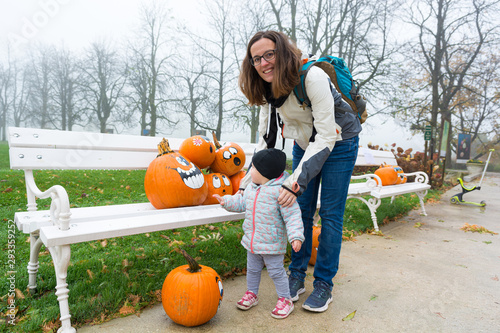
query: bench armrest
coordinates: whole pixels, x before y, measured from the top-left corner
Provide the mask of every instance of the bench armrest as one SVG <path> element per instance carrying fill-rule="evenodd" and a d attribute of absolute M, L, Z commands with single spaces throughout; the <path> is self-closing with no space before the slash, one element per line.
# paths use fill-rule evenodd
<path fill-rule="evenodd" d="M 65 188 L 57 184 L 42 192 L 37 186 L 35 182 L 32 170 L 25 170 L 25 175 L 28 203 L 28 211 L 36 211 L 36 198 L 44 199 L 47 198 L 51 198 L 50 211 L 51 219 L 54 225 L 58 226 L 60 230 L 68 230 L 69 228 L 70 214 L 71 216 L 69 198 Z"/>
<path fill-rule="evenodd" d="M 415 176 L 415 178 L 414 182 L 418 183 L 429 184 L 429 180 L 428 176 L 425 172 L 419 171 L 415 171 L 417 172 L 408 173 L 404 173 L 407 177 L 411 176 Z"/>
<path fill-rule="evenodd" d="M 379 176 L 374 174 L 362 174 L 364 175 L 351 176 L 351 180 L 364 179 L 366 179 L 365 185 L 371 190 L 379 190 L 382 188 L 382 184 L 381 180 Z"/>

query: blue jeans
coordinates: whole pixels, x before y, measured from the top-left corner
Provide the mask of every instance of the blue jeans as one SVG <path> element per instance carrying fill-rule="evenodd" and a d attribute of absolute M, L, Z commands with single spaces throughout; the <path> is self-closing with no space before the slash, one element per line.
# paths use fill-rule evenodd
<path fill-rule="evenodd" d="M 350 180 L 357 156 L 359 138 L 357 137 L 336 142 L 333 150 L 324 164 L 319 174 L 309 182 L 306 190 L 297 200 L 301 209 L 304 226 L 304 232 L 305 240 L 299 252 L 292 251 L 291 256 L 292 261 L 289 267 L 290 274 L 301 281 L 305 280 L 307 267 L 311 256 L 312 244 L 312 230 L 313 220 L 317 205 L 319 188 L 321 182 L 321 206 L 319 212 L 321 219 L 321 233 L 314 273 L 315 282 L 322 281 L 333 287 L 332 280 L 338 270 L 343 230 L 343 218 Z M 297 167 L 304 154 L 304 150 L 295 144 L 293 148 L 293 171 Z"/>

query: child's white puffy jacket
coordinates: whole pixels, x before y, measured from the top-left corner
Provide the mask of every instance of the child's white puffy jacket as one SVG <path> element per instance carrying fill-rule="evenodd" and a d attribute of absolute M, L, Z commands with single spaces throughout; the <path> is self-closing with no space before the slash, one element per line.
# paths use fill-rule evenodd
<path fill-rule="evenodd" d="M 289 175 L 286 171 L 279 177 L 271 180 L 263 185 L 249 184 L 244 192 L 244 195 L 237 194 L 232 196 L 224 196 L 224 208 L 229 211 L 236 212 L 246 212 L 243 227 L 244 235 L 241 242 L 245 248 L 253 253 L 262 254 L 283 254 L 286 252 L 287 240 L 291 242 L 294 240 L 304 241 L 304 231 L 300 208 L 296 201 L 291 207 L 282 207 L 277 201 L 279 194 L 279 189 Z"/>

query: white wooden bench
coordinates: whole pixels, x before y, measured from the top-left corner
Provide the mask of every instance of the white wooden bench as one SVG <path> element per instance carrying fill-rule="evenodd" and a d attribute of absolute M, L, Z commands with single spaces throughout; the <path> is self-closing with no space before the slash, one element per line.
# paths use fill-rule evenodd
<path fill-rule="evenodd" d="M 376 210 L 380 205 L 383 198 L 391 197 L 391 205 L 395 196 L 410 193 L 416 193 L 419 199 L 423 215 L 427 215 L 426 213 L 423 199 L 430 188 L 428 174 L 419 171 L 411 173 L 403 173 L 408 177 L 414 176 L 414 181 L 396 185 L 382 186 L 380 178 L 374 174 L 366 174 L 351 177 L 351 182 L 348 193 L 348 199 L 355 198 L 365 203 L 370 211 L 375 231 L 379 231 L 376 214 Z M 371 150 L 360 146 L 355 166 L 379 166 L 385 163 L 389 165 L 398 165 L 395 157 L 393 153 L 389 151 Z M 352 182 L 352 180 L 363 180 L 360 182 Z"/>
<path fill-rule="evenodd" d="M 144 203 L 76 208 L 71 208 L 66 190 L 61 185 L 56 185 L 46 190 L 40 190 L 35 182 L 33 170 L 48 169 L 70 170 L 107 169 L 125 170 L 146 169 L 157 154 L 157 145 L 162 138 L 80 132 L 74 132 L 21 128 L 10 128 L 8 133 L 10 164 L 11 168 L 24 170 L 27 190 L 27 211 L 16 213 L 14 219 L 19 230 L 30 235 L 30 259 L 28 264 L 29 282 L 28 288 L 33 292 L 36 287 L 36 277 L 39 265 L 38 259 L 41 246 L 45 245 L 51 254 L 55 269 L 57 283 L 56 294 L 60 309 L 61 327 L 58 332 L 76 332 L 71 325 L 68 301 L 69 290 L 66 282 L 67 272 L 70 260 L 70 244 L 123 236 L 132 235 L 183 227 L 234 220 L 244 219 L 244 213 L 230 213 L 217 205 L 210 205 L 157 210 L 149 203 Z M 36 198 L 51 198 L 50 210 L 37 211 Z M 243 143 L 239 143 L 247 156 L 246 165 L 251 161 L 255 145 Z M 183 139 L 169 139 L 170 147 L 176 151 Z"/>
<path fill-rule="evenodd" d="M 11 127 L 8 132 L 10 164 L 11 168 L 24 171 L 27 191 L 27 212 L 16 212 L 14 219 L 19 230 L 30 235 L 30 257 L 28 265 L 29 281 L 28 288 L 33 292 L 36 288 L 36 278 L 39 266 L 38 259 L 41 248 L 44 244 L 51 254 L 55 269 L 57 283 L 56 294 L 59 303 L 61 326 L 58 332 L 76 332 L 71 325 L 68 301 L 69 291 L 66 281 L 68 267 L 70 262 L 70 244 L 197 225 L 243 219 L 245 213 L 229 213 L 218 205 L 195 206 L 158 210 L 149 203 L 144 203 L 76 208 L 71 208 L 66 190 L 61 185 L 56 185 L 46 190 L 40 190 L 35 182 L 33 170 L 49 169 L 58 170 L 75 170 L 104 169 L 128 170 L 147 169 L 148 165 L 157 156 L 157 145 L 162 138 L 82 132 L 73 132 Z M 371 174 L 351 177 L 360 183 L 351 183 L 348 198 L 355 198 L 364 202 L 369 208 L 375 229 L 379 230 L 375 213 L 383 198 L 413 192 L 418 193 L 424 214 L 423 198 L 429 187 L 426 173 L 414 173 L 417 177 L 415 183 L 383 187 L 376 184 L 377 175 Z M 396 161 L 392 153 L 364 149 L 360 148 L 356 165 L 379 165 L 384 162 L 396 165 Z M 255 148 L 255 144 L 239 143 L 246 153 L 246 166 L 250 162 Z M 36 198 L 51 198 L 50 210 L 37 210 Z M 169 139 L 172 149 L 176 150 L 183 139 Z"/>

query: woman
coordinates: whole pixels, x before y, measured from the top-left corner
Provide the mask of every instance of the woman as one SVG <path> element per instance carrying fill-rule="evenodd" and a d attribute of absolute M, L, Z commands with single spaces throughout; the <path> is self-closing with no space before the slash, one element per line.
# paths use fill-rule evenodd
<path fill-rule="evenodd" d="M 301 209 L 304 228 L 305 241 L 299 252 L 292 252 L 292 261 L 289 267 L 289 283 L 292 300 L 297 302 L 300 294 L 305 292 L 304 282 L 312 247 L 312 227 L 321 181 L 321 207 L 319 213 L 322 223 L 322 229 L 314 273 L 314 289 L 303 304 L 304 309 L 316 312 L 324 312 L 332 300 L 333 277 L 337 274 L 342 238 L 343 217 L 348 188 L 358 151 L 358 134 L 361 130 L 359 119 L 349 112 L 335 114 L 335 108 L 349 107 L 338 95 L 327 74 L 321 69 L 315 66 L 310 69 L 305 81 L 306 90 L 312 105 L 311 108 L 301 106 L 292 91 L 299 82 L 299 72 L 302 62 L 301 51 L 282 33 L 274 31 L 257 32 L 249 41 L 239 80 L 240 88 L 251 104 L 261 106 L 259 125 L 259 141 L 257 150 L 274 147 L 277 136 L 279 122 L 284 138 L 294 139 L 293 154 L 293 173 L 281 186 L 278 202 L 286 208 L 297 200 Z M 240 190 L 244 189 L 250 179 L 249 172 L 240 185 Z"/>

